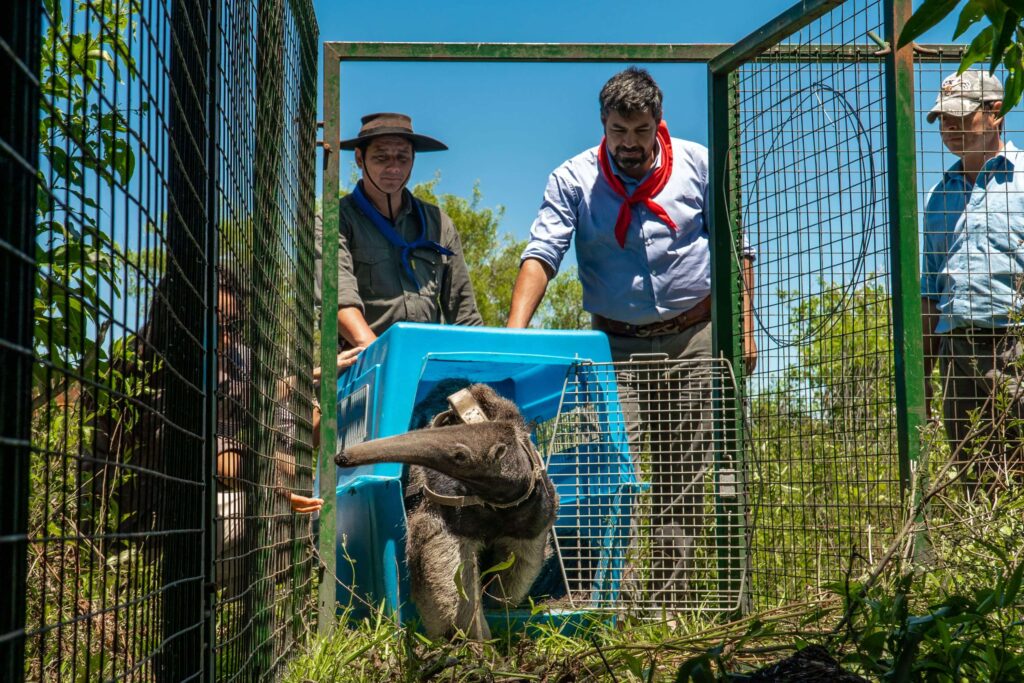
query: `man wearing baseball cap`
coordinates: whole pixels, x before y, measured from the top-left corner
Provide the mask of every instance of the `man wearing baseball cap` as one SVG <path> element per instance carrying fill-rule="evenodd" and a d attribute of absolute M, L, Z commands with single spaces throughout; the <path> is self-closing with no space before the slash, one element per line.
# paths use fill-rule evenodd
<path fill-rule="evenodd" d="M 977 459 L 964 475 L 971 493 L 977 489 L 979 477 L 987 480 L 989 488 L 1008 472 L 1020 472 L 1024 456 L 1024 384 L 1020 365 L 1024 358 L 1021 336 L 1021 306 L 1024 289 L 1024 154 L 1003 137 L 1004 120 L 1000 115 L 1004 89 L 998 79 L 980 70 L 947 76 L 927 117 L 930 123 L 938 119 L 944 146 L 960 160 L 947 170 L 928 196 L 925 210 L 922 279 L 926 372 L 938 360 L 942 374 L 944 422 L 950 445 L 962 467 Z"/>
<path fill-rule="evenodd" d="M 347 347 L 366 347 L 396 321 L 482 325 L 459 238 L 452 220 L 438 207 L 419 200 L 406 189 L 417 152 L 445 151 L 448 147 L 434 138 L 414 132 L 410 116 L 397 113 L 377 113 L 364 116 L 358 136 L 339 142 L 340 150 L 353 150 L 362 177 L 352 192 L 339 201 L 338 290 L 338 331 Z"/>

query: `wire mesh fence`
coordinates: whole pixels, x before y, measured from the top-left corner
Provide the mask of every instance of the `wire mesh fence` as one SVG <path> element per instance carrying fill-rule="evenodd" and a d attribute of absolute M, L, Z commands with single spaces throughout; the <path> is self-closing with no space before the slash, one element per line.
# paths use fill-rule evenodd
<path fill-rule="evenodd" d="M 921 238 L 921 281 L 925 362 L 932 429 L 931 440 L 938 463 L 951 460 L 971 495 L 981 490 L 1001 491 L 1024 473 L 1024 349 L 1021 345 L 1024 284 L 1024 234 L 1018 217 L 1024 205 L 1024 187 L 1012 170 L 1021 159 L 1015 141 L 1023 127 L 1020 112 L 999 116 L 1005 81 L 1012 77 L 1001 67 L 990 77 L 982 64 L 958 76 L 962 50 L 935 53 L 917 61 L 915 109 Z"/>
<path fill-rule="evenodd" d="M 889 218 L 887 188 L 885 62 L 882 58 L 885 2 L 850 1 L 828 11 L 733 71 L 730 172 L 735 180 L 730 222 L 757 252 L 752 292 L 759 365 L 746 379 L 749 423 L 745 453 L 751 475 L 751 592 L 757 605 L 795 599 L 866 565 L 889 542 L 902 521 L 896 417 Z"/>
<path fill-rule="evenodd" d="M 5 605 L 0 637 L 10 680 L 252 680 L 273 676 L 314 614 L 309 516 L 292 513 L 292 494 L 309 495 L 312 487 L 313 400 L 312 222 L 316 27 L 309 2 L 273 0 L 243 3 L 92 1 L 18 3 L 16 29 L 3 56 L 12 84 L 10 127 L 5 124 L 1 154 L 7 187 L 24 187 L 28 205 L 12 205 L 4 226 L 5 314 L 19 321 L 2 348 L 16 381 L 2 391 L 7 482 L 12 482 L 0 549 L 22 604 Z"/>
<path fill-rule="evenodd" d="M 1019 508 L 1024 457 L 1024 357 L 1021 296 L 1024 291 L 1024 234 L 1019 221 L 1024 192 L 1014 168 L 1020 161 L 1016 141 L 1024 127 L 1020 111 L 998 116 L 1004 86 L 1012 77 L 1000 66 L 992 77 L 982 76 L 988 64 L 978 64 L 961 78 L 956 77 L 963 48 L 920 53 L 915 61 L 915 93 L 913 108 L 916 131 L 917 188 L 921 237 L 920 264 L 924 351 L 929 423 L 923 433 L 927 459 L 928 488 L 935 493 L 923 516 L 927 558 L 938 568 L 948 568 L 955 583 L 1001 563 L 1008 543 L 1015 555 L 1022 532 Z"/>
<path fill-rule="evenodd" d="M 728 363 L 720 359 L 639 359 L 626 362 L 576 364 L 570 371 L 550 437 L 543 439 L 549 475 L 559 495 L 560 513 L 554 531 L 559 567 L 565 589 L 564 601 L 576 608 L 607 608 L 655 616 L 690 611 L 733 611 L 741 606 L 746 538 L 743 474 L 737 457 L 742 421 L 735 411 L 735 380 Z"/>

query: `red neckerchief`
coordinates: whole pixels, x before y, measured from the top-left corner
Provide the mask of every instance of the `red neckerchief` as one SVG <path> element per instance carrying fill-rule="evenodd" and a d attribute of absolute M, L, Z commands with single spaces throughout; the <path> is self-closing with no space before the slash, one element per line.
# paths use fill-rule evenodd
<path fill-rule="evenodd" d="M 615 193 L 624 199 L 619 211 L 615 225 L 615 235 L 620 247 L 624 248 L 627 230 L 630 223 L 633 205 L 643 203 L 661 220 L 674 231 L 678 228 L 665 209 L 651 199 L 663 190 L 671 175 L 673 164 L 673 156 L 671 139 L 665 122 L 661 121 L 658 125 L 656 136 L 661 148 L 661 165 L 653 170 L 647 178 L 635 190 L 632 195 L 627 195 L 622 182 L 611 170 L 607 150 L 606 139 L 602 138 L 599 150 L 599 168 L 604 179 Z"/>

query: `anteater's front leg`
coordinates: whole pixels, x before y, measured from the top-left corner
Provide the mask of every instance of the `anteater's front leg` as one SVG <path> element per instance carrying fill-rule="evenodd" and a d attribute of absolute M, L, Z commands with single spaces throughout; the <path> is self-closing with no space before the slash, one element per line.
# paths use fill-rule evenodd
<path fill-rule="evenodd" d="M 511 566 L 496 573 L 493 579 L 489 576 L 484 578 L 487 583 L 487 595 L 511 607 L 518 605 L 525 598 L 537 577 L 543 565 L 547 536 L 547 532 L 531 539 L 518 539 L 506 538 L 498 539 L 493 545 L 493 556 L 496 563 L 504 562 L 514 553 L 515 559 Z"/>
<path fill-rule="evenodd" d="M 439 516 L 423 509 L 408 517 L 407 560 L 410 573 L 412 599 L 418 610 L 426 633 L 433 639 L 443 638 L 460 631 L 470 638 L 481 640 L 490 639 L 490 633 L 482 614 L 478 562 L 479 543 L 452 534 Z"/>

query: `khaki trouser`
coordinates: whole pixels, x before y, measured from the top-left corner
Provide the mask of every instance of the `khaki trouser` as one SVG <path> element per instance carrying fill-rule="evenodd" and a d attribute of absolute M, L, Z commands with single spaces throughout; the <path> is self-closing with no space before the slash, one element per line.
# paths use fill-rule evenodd
<path fill-rule="evenodd" d="M 710 464 L 714 429 L 710 410 L 711 370 L 706 364 L 653 363 L 649 370 L 639 366 L 617 371 L 617 382 L 631 453 L 637 466 L 650 472 L 639 475 L 650 480 L 651 526 L 650 535 L 651 571 L 646 599 L 668 605 L 688 602 L 694 571 L 693 558 L 698 539 L 705 526 L 705 484 Z M 641 354 L 665 354 L 669 360 L 692 360 L 711 357 L 712 325 L 706 320 L 676 334 L 643 338 L 608 334 L 613 361 L 622 362 Z M 638 523 L 644 521 L 633 518 L 634 534 Z"/>
<path fill-rule="evenodd" d="M 941 337 L 940 354 L 944 392 L 943 397 L 944 422 L 951 449 L 962 466 L 974 460 L 974 465 L 963 479 L 972 495 L 980 485 L 979 479 L 987 479 L 987 489 L 1012 474 L 1021 475 L 1024 471 L 1024 344 L 1021 339 L 1024 331 L 982 330 L 976 328 L 969 330 L 956 330 Z"/>

